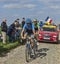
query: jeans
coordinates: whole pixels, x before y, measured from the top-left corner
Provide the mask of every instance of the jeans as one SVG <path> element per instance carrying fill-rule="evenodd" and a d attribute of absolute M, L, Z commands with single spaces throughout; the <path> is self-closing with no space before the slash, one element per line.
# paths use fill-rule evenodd
<path fill-rule="evenodd" d="M 20 32 L 22 31 L 19 30 L 15 32 L 15 40 L 18 40 L 20 36 Z"/>
<path fill-rule="evenodd" d="M 10 34 L 9 37 L 9 42 L 15 42 L 15 34 Z"/>

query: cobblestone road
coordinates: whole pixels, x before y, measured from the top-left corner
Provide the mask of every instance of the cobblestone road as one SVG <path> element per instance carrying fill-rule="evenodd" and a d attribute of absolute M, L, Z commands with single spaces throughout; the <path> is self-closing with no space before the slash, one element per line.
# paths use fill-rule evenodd
<path fill-rule="evenodd" d="M 25 61 L 25 44 L 24 46 L 20 46 L 15 49 L 14 49 L 8 53 L 5 57 L 0 57 L 0 64 L 56 64 L 60 64 L 60 44 L 54 44 L 50 43 L 52 44 L 48 43 L 40 43 L 39 46 L 39 50 L 37 54 L 37 58 L 35 59 L 33 59 L 28 63 Z"/>

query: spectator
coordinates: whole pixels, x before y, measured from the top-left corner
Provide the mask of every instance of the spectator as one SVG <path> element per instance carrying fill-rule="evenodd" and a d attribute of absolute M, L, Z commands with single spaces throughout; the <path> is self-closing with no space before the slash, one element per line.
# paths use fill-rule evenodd
<path fill-rule="evenodd" d="M 21 19 L 17 18 L 16 21 L 19 22 L 19 20 Z"/>
<path fill-rule="evenodd" d="M 21 27 L 19 21 L 19 20 L 14 21 L 16 22 L 15 27 L 16 30 L 15 35 L 15 39 L 18 40 L 20 35 Z"/>
<path fill-rule="evenodd" d="M 20 32 L 20 28 L 21 30 L 19 23 L 18 19 L 17 21 L 16 19 L 13 24 L 10 25 L 8 30 L 7 33 L 9 37 L 9 42 L 15 42 L 19 36 Z"/>
<path fill-rule="evenodd" d="M 6 37 L 7 29 L 7 25 L 6 21 L 8 20 L 4 19 L 3 20 L 1 24 L 1 28 L 3 40 L 4 45 L 6 42 Z"/>
<path fill-rule="evenodd" d="M 25 23 L 25 18 L 22 18 L 22 29 Z"/>
<path fill-rule="evenodd" d="M 9 37 L 9 42 L 14 42 L 15 40 L 15 26 L 16 22 L 15 22 L 11 24 L 8 29 L 7 34 Z"/>

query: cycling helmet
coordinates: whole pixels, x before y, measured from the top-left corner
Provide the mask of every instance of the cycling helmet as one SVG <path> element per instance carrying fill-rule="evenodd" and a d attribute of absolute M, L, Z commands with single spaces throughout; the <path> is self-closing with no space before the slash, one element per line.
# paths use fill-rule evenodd
<path fill-rule="evenodd" d="M 33 22 L 37 21 L 37 19 L 34 19 Z"/>
<path fill-rule="evenodd" d="M 26 23 L 32 23 L 32 21 L 29 17 L 27 20 L 26 18 Z"/>

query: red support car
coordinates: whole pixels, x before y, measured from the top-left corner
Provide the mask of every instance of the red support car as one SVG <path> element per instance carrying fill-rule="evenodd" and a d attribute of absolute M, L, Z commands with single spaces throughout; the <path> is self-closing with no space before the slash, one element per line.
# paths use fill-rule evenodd
<path fill-rule="evenodd" d="M 57 31 L 57 27 L 52 25 L 44 25 L 40 31 L 39 33 L 38 40 L 41 41 L 47 42 L 45 41 L 50 42 L 54 42 L 58 43 L 59 37 L 59 32 Z"/>

